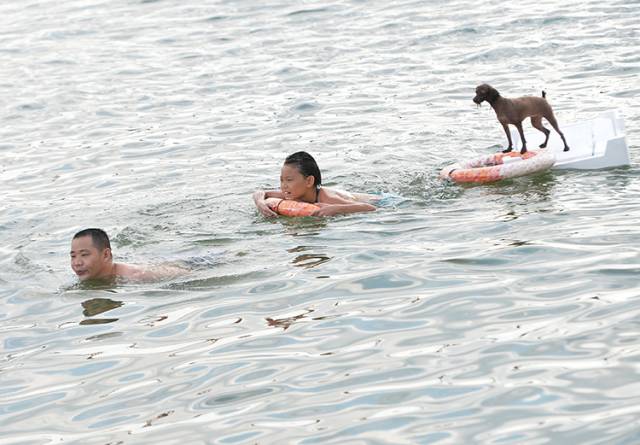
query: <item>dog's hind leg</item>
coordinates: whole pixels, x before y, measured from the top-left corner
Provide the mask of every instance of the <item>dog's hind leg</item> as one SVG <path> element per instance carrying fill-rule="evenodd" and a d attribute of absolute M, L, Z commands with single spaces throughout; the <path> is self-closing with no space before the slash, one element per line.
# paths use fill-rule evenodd
<path fill-rule="evenodd" d="M 554 115 L 552 114 L 544 117 L 547 119 L 547 120 L 555 130 L 560 136 L 564 144 L 564 150 L 565 152 L 570 150 L 570 149 L 566 142 L 565 137 L 561 131 L 560 130 Z"/>
<path fill-rule="evenodd" d="M 545 139 L 543 143 L 538 147 L 541 148 L 545 148 L 547 145 L 550 133 L 550 130 L 549 130 L 543 126 L 542 121 L 542 117 L 540 116 L 532 116 L 531 119 L 532 126 L 545 134 Z"/>

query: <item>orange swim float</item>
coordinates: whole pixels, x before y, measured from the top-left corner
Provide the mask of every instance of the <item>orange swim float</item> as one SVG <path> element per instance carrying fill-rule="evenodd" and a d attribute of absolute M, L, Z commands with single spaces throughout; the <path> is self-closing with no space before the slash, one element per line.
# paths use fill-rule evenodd
<path fill-rule="evenodd" d="M 449 179 L 459 183 L 487 183 L 526 175 L 543 171 L 553 166 L 556 158 L 550 150 L 543 151 L 528 151 L 523 154 L 518 152 L 498 153 L 471 160 L 450 165 L 442 169 L 440 177 L 444 179 Z"/>
<path fill-rule="evenodd" d="M 320 207 L 310 203 L 298 201 L 288 200 L 277 198 L 266 198 L 266 202 L 269 208 L 280 215 L 289 216 L 311 216 L 313 212 L 319 209 Z"/>

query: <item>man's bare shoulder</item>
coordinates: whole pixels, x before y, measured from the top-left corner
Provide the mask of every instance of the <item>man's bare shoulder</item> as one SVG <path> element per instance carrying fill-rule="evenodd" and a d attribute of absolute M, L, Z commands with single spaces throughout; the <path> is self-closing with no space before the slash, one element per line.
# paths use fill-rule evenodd
<path fill-rule="evenodd" d="M 150 266 L 144 266 L 121 263 L 115 263 L 115 273 L 116 277 L 128 281 L 141 282 L 154 281 L 174 278 L 188 274 L 190 272 L 187 268 L 169 264 Z"/>

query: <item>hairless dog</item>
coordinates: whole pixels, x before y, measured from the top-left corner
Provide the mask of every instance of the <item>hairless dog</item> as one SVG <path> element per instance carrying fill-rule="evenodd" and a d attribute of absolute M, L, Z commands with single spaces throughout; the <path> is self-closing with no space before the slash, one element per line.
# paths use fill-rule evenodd
<path fill-rule="evenodd" d="M 492 107 L 507 136 L 509 146 L 502 152 L 509 152 L 513 149 L 511 136 L 507 126 L 510 124 L 515 125 L 519 132 L 522 142 L 521 155 L 527 151 L 526 142 L 523 131 L 522 122 L 525 118 L 530 117 L 533 127 L 539 130 L 545 134 L 545 141 L 540 146 L 540 148 L 545 148 L 549 139 L 550 131 L 541 124 L 543 116 L 559 134 L 564 144 L 564 151 L 570 151 L 564 136 L 560 130 L 551 107 L 545 98 L 547 93 L 542 92 L 542 97 L 527 96 L 511 99 L 506 98 L 501 96 L 497 90 L 488 84 L 481 84 L 476 89 L 476 94 L 472 101 L 479 105 L 486 100 Z"/>

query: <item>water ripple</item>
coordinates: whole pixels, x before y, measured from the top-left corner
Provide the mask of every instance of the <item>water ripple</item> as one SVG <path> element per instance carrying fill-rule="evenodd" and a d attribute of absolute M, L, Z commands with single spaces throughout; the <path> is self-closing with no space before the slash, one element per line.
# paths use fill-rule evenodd
<path fill-rule="evenodd" d="M 336 0 L 325 4 L 292 5 L 282 2 L 185 4 L 174 0 L 121 2 L 73 0 L 66 2 L 6 2 L 0 5 L 2 17 L 0 87 L 4 91 L 0 220 L 0 395 L 1 443 L 300 443 L 473 443 L 508 444 L 567 443 L 634 443 L 638 441 L 638 262 L 640 177 L 637 172 L 638 74 L 637 2 L 522 2 L 517 5 L 406 1 L 387 3 Z M 481 82 L 493 83 L 508 97 L 547 91 L 561 126 L 617 107 L 624 117 L 633 166 L 602 171 L 555 171 L 487 186 L 462 187 L 437 180 L 438 170 L 450 162 L 502 148 L 505 139 L 490 107 L 472 104 L 474 87 Z M 370 213 L 323 219 L 265 219 L 256 213 L 250 196 L 254 189 L 279 187 L 279 169 L 286 154 L 307 149 L 321 164 L 325 184 L 355 191 L 400 195 L 396 204 Z M 79 228 L 101 226 L 111 234 L 116 260 L 135 263 L 184 262 L 194 267 L 189 276 L 152 284 L 76 285 L 68 264 L 69 239 Z"/>

